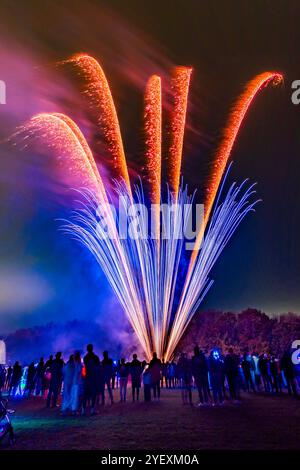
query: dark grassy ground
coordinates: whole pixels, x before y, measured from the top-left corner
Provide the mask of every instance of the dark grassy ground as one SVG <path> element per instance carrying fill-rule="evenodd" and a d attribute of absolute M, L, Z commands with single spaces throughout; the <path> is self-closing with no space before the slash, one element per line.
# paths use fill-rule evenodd
<path fill-rule="evenodd" d="M 161 402 L 143 403 L 132 403 L 108 405 L 100 409 L 99 415 L 92 417 L 60 417 L 59 409 L 47 410 L 43 399 L 35 398 L 10 403 L 10 407 L 14 408 L 16 412 L 12 419 L 17 438 L 14 449 L 108 449 L 115 450 L 134 449 L 154 450 L 164 449 L 193 450 L 210 449 L 300 449 L 300 401 L 285 395 L 281 397 L 271 396 L 244 394 L 241 405 L 233 405 L 227 402 L 223 407 L 210 408 L 199 408 L 181 404 L 180 391 L 162 390 Z"/>

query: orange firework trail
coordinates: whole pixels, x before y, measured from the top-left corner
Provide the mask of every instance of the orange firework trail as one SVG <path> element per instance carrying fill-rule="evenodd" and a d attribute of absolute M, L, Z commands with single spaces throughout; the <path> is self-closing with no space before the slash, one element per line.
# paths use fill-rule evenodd
<path fill-rule="evenodd" d="M 263 88 L 269 84 L 277 85 L 283 81 L 283 77 L 280 73 L 274 72 L 265 72 L 258 75 L 248 82 L 245 89 L 239 97 L 232 110 L 229 116 L 227 124 L 224 129 L 222 140 L 216 152 L 214 162 L 214 168 L 204 205 L 205 214 L 203 223 L 196 240 L 195 247 L 191 259 L 191 266 L 194 264 L 204 233 L 214 202 L 221 180 L 238 133 L 242 123 L 251 104 L 257 95 Z"/>
<path fill-rule="evenodd" d="M 180 181 L 180 176 L 182 156 L 184 133 L 185 127 L 188 96 L 190 80 L 192 69 L 185 67 L 176 67 L 171 82 L 171 87 L 173 103 L 173 108 L 170 119 L 170 143 L 166 160 L 168 184 L 176 199 L 178 192 Z"/>
<path fill-rule="evenodd" d="M 25 125 L 21 128 L 20 132 L 26 132 L 27 137 L 40 137 L 55 153 L 60 163 L 68 162 L 68 170 L 86 186 L 94 191 L 98 195 L 100 203 L 106 200 L 106 195 L 102 180 L 100 176 L 91 151 L 83 135 L 77 125 L 66 115 L 59 113 L 43 113 L 35 116 Z"/>
<path fill-rule="evenodd" d="M 269 84 L 279 85 L 283 80 L 282 75 L 276 72 L 265 72 L 258 75 L 247 84 L 244 90 L 233 107 L 224 130 L 221 142 L 216 152 L 214 168 L 204 207 L 204 219 L 196 239 L 194 249 L 192 253 L 188 270 L 181 295 L 180 302 L 178 308 L 176 321 L 183 322 L 184 318 L 188 316 L 188 305 L 193 303 L 193 294 L 190 286 L 190 282 L 193 276 L 198 257 L 199 251 L 210 216 L 220 183 L 223 175 L 231 152 L 240 128 L 243 121 L 251 104 L 257 95 L 263 88 Z M 173 351 L 180 338 L 179 332 L 180 328 L 173 328 L 169 342 L 168 351 Z"/>
<path fill-rule="evenodd" d="M 109 86 L 105 75 L 99 63 L 91 56 L 83 54 L 79 54 L 62 63 L 70 63 L 75 65 L 79 70 L 79 75 L 83 77 L 87 84 L 86 94 L 91 101 L 91 105 L 97 112 L 99 127 L 103 130 L 113 161 L 113 168 L 117 177 L 123 179 L 130 192 L 130 183 L 126 161 L 123 145 L 117 113 Z"/>
<path fill-rule="evenodd" d="M 79 128 L 71 118 L 64 114 L 60 113 L 51 113 L 51 117 L 52 116 L 56 117 L 65 122 L 65 123 L 70 129 L 77 138 L 80 145 L 85 153 L 88 160 L 93 170 L 95 176 L 98 182 L 102 187 L 105 193 L 101 178 L 96 164 L 91 150 L 84 136 Z M 68 142 L 64 143 L 67 147 Z"/>
<path fill-rule="evenodd" d="M 155 204 L 157 209 L 155 216 L 155 230 L 156 238 L 159 239 L 159 219 L 160 215 L 159 208 L 161 192 L 161 162 L 162 126 L 162 111 L 161 88 L 161 81 L 160 77 L 153 75 L 149 80 L 146 87 L 145 98 L 145 108 L 144 112 L 145 130 L 145 155 L 146 161 L 144 175 L 145 173 L 145 179 L 149 187 L 149 196 L 151 204 Z"/>

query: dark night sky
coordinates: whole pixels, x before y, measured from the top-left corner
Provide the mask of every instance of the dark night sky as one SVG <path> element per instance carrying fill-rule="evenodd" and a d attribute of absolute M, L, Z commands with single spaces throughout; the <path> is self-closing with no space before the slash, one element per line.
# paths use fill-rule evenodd
<path fill-rule="evenodd" d="M 264 89 L 253 105 L 241 130 L 232 155 L 235 164 L 231 177 L 240 180 L 246 177 L 258 182 L 258 194 L 263 200 L 256 213 L 245 221 L 225 251 L 213 272 L 215 284 L 201 307 L 239 310 L 252 305 L 269 313 L 300 312 L 300 251 L 298 241 L 300 226 L 299 208 L 300 204 L 300 108 L 291 103 L 291 81 L 300 79 L 299 26 L 300 3 L 296 1 L 182 0 L 141 2 L 136 0 L 102 2 L 98 1 L 23 2 L 2 0 L 0 8 L 0 78 L 7 83 L 7 105 L 0 107 L 0 137 L 4 138 L 35 112 L 58 110 L 70 115 L 80 125 L 85 122 L 85 113 L 80 108 L 73 84 L 51 64 L 74 53 L 86 51 L 100 60 L 109 78 L 118 110 L 130 167 L 135 169 L 140 144 L 142 91 L 147 77 L 154 72 L 166 72 L 171 65 L 192 65 L 193 69 L 184 156 L 183 173 L 191 188 L 203 187 L 213 152 L 232 103 L 248 80 L 264 70 L 277 70 L 283 73 L 285 80 L 284 87 Z M 56 219 L 67 212 L 52 174 L 47 175 L 44 166 L 2 143 L 0 150 L 1 231 L 0 236 L 0 333 L 19 326 L 95 315 L 99 319 L 107 309 L 118 309 L 110 290 L 91 256 L 58 233 Z"/>

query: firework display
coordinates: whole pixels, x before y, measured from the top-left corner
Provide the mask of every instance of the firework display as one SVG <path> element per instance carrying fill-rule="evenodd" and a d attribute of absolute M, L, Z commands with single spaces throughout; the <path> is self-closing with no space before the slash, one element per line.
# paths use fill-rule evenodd
<path fill-rule="evenodd" d="M 221 183 L 229 157 L 240 127 L 251 104 L 258 92 L 269 83 L 278 84 L 282 79 L 281 74 L 269 72 L 259 75 L 249 82 L 232 110 L 220 144 L 215 155 L 209 187 L 204 204 L 204 214 L 192 252 L 186 251 L 186 227 L 190 214 L 186 213 L 186 206 L 192 213 L 194 205 L 194 195 L 189 195 L 187 187 L 180 183 L 181 164 L 191 69 L 186 67 L 177 67 L 171 80 L 173 107 L 170 116 L 168 141 L 169 145 L 164 159 L 162 151 L 162 85 L 160 76 L 153 75 L 146 84 L 144 113 L 145 151 L 146 162 L 140 186 L 131 187 L 116 110 L 107 80 L 101 67 L 95 59 L 86 55 L 79 55 L 64 62 L 75 67 L 85 83 L 85 95 L 97 118 L 97 123 L 103 132 L 109 150 L 111 154 L 115 180 L 109 190 L 104 184 L 91 151 L 81 131 L 69 117 L 59 114 L 41 114 L 34 117 L 22 128 L 28 138 L 41 137 L 59 156 L 61 160 L 68 160 L 71 170 L 81 179 L 80 192 L 82 199 L 81 205 L 63 226 L 63 230 L 82 242 L 93 254 L 105 274 L 129 320 L 148 359 L 154 351 L 167 361 L 171 358 L 180 339 L 193 315 L 213 282 L 209 277 L 209 273 L 234 232 L 244 218 L 254 207 L 257 201 L 252 198 L 254 190 L 246 181 L 241 184 L 232 184 L 227 193 Z M 138 216 L 139 223 L 125 222 L 126 230 L 131 236 L 122 237 L 119 230 L 121 212 L 130 213 L 133 218 Z M 150 234 L 148 228 L 148 214 L 141 209 L 135 214 L 136 207 L 147 207 L 149 203 L 154 205 L 154 226 Z M 162 162 L 166 163 L 167 173 L 166 181 L 161 180 Z M 112 192 L 118 196 L 119 208 L 114 207 Z M 164 184 L 169 185 L 163 202 L 161 189 Z M 162 213 L 161 204 L 167 209 Z M 144 187 L 148 189 L 145 195 Z M 105 218 L 105 228 L 102 222 Z M 184 269 L 186 273 L 182 280 Z"/>

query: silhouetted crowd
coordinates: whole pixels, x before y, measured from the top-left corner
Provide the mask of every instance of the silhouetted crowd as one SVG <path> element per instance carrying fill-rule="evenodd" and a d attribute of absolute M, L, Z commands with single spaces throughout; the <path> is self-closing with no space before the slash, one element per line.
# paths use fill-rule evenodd
<path fill-rule="evenodd" d="M 286 352 L 280 360 L 273 355 L 245 353 L 241 356 L 235 353 L 231 347 L 224 356 L 217 348 L 207 355 L 196 346 L 192 358 L 182 352 L 177 362 L 165 362 L 160 360 L 155 353 L 149 363 L 140 361 L 134 353 L 131 362 L 126 362 L 124 358 L 114 362 L 109 356 L 108 351 L 104 351 L 102 360 L 94 353 L 93 345 L 89 344 L 83 360 L 79 352 L 73 353 L 65 363 L 62 357 L 62 353 L 58 352 L 53 358 L 52 354 L 46 362 L 42 357 L 36 365 L 33 361 L 28 367 L 23 368 L 18 361 L 11 367 L 0 366 L 0 396 L 3 391 L 10 396 L 17 397 L 41 396 L 45 398 L 47 407 L 56 408 L 59 402 L 62 414 L 86 414 L 88 409 L 91 415 L 95 414 L 100 406 L 104 406 L 107 394 L 111 405 L 114 403 L 113 389 L 118 389 L 120 402 L 127 402 L 127 385 L 131 384 L 131 401 L 140 401 L 140 389 L 143 388 L 143 399 L 147 402 L 160 399 L 161 388 L 173 389 L 180 388 L 183 403 L 193 404 L 193 391 L 196 391 L 199 398 L 198 406 L 222 405 L 227 398 L 234 403 L 240 403 L 240 392 L 261 392 L 279 394 L 286 390 L 289 395 L 297 396 L 300 389 L 300 357 L 297 364 L 293 364 L 290 352 Z"/>

